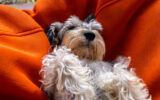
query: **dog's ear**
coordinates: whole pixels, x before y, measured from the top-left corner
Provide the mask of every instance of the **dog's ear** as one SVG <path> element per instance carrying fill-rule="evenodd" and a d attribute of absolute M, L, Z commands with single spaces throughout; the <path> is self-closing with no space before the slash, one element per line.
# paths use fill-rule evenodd
<path fill-rule="evenodd" d="M 95 15 L 94 14 L 90 14 L 84 21 L 84 22 L 88 23 L 92 20 L 95 20 Z"/>
<path fill-rule="evenodd" d="M 45 32 L 50 43 L 52 47 L 52 48 L 56 46 L 56 45 L 60 45 L 61 44 L 61 40 L 59 39 L 58 34 L 60 30 L 63 26 L 63 23 L 57 22 L 53 23 L 45 30 Z"/>

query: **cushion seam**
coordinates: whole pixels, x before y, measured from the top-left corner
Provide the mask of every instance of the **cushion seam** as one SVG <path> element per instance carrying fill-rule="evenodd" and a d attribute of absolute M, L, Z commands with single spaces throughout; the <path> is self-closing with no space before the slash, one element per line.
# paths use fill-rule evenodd
<path fill-rule="evenodd" d="M 104 4 L 98 9 L 96 9 L 96 11 L 95 16 L 99 16 L 97 15 L 105 8 L 117 2 L 117 1 L 121 1 L 119 0 L 112 0 Z"/>
<path fill-rule="evenodd" d="M 33 34 L 37 32 L 43 31 L 41 32 L 45 31 L 43 29 L 39 27 L 40 28 L 36 28 L 32 29 L 22 32 L 17 32 L 14 34 L 8 34 L 11 33 L 15 33 L 13 32 L 8 32 L 0 31 L 0 32 L 4 32 L 1 34 L 0 35 L 1 36 L 13 36 L 17 37 L 22 36 Z"/>

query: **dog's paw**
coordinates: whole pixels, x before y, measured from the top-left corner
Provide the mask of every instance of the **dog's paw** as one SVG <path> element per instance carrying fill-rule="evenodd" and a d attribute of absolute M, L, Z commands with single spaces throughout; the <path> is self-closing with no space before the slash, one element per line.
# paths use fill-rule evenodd
<path fill-rule="evenodd" d="M 114 63 L 115 61 L 114 66 L 115 67 L 124 68 L 128 68 L 129 65 L 131 61 L 131 57 L 119 56 L 115 59 Z"/>

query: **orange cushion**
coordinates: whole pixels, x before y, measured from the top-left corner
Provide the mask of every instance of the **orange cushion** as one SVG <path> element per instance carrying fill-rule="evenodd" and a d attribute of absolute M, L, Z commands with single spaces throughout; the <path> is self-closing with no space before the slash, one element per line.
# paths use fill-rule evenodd
<path fill-rule="evenodd" d="M 41 83 L 39 82 L 40 78 L 39 71 L 41 67 L 41 61 L 43 56 L 47 53 L 49 45 L 47 38 L 44 33 L 43 30 L 32 18 L 22 11 L 12 7 L 0 5 L 0 100 L 47 100 L 46 97 L 43 92 L 39 89 Z"/>
<path fill-rule="evenodd" d="M 81 1 L 77 0 L 38 0 L 36 4 L 35 5 L 34 9 L 35 15 L 32 15 L 33 18 L 44 28 L 46 28 L 51 22 L 60 21 L 62 22 L 66 20 L 66 18 L 70 17 L 71 15 L 75 15 L 81 18 L 82 19 L 86 18 L 90 13 L 94 13 L 95 9 L 96 9 L 95 6 L 96 6 L 97 0 L 79 0 Z"/>

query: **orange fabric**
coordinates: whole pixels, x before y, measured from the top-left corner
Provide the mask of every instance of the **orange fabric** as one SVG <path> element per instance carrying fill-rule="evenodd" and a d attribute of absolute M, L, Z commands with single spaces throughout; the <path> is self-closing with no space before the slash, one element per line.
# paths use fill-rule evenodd
<path fill-rule="evenodd" d="M 35 20 L 44 28 L 46 28 L 51 22 L 60 21 L 62 22 L 66 20 L 66 18 L 70 17 L 72 15 L 76 15 L 82 19 L 83 19 L 89 15 L 90 13 L 94 13 L 95 9 L 96 9 L 95 7 L 97 3 L 97 0 L 79 0 L 81 1 L 77 0 L 38 0 L 34 8 L 35 15 L 32 15 Z"/>
<path fill-rule="evenodd" d="M 38 80 L 40 79 L 38 73 L 41 66 L 41 60 L 44 55 L 48 52 L 49 43 L 42 29 L 38 24 L 45 28 L 52 22 L 57 21 L 63 21 L 71 15 L 76 15 L 83 19 L 91 13 L 95 13 L 97 20 L 102 23 L 104 29 L 102 34 L 105 40 L 107 53 L 106 54 L 105 59 L 108 60 L 114 59 L 117 55 L 131 56 L 132 60 L 131 66 L 136 68 L 136 72 L 144 81 L 147 85 L 154 100 L 160 100 L 160 46 L 160 31 L 159 33 L 160 21 L 160 1 L 158 0 L 80 0 L 38 0 L 35 6 L 33 11 L 25 10 L 23 12 L 14 8 L 4 6 L 0 6 L 0 55 L 0 90 L 0 100 L 2 96 L 8 99 L 10 98 L 18 100 L 19 99 L 25 98 L 29 100 L 36 99 L 38 100 L 41 99 L 45 100 L 45 96 L 39 89 L 40 84 Z M 10 95 L 10 97 L 6 96 Z M 26 12 L 27 14 L 23 13 Z"/>
<path fill-rule="evenodd" d="M 25 13 L 15 8 L 6 6 L 0 5 L 0 100 L 47 100 L 46 97 L 39 87 L 40 85 L 40 81 L 39 83 L 40 78 L 39 71 L 41 67 L 41 60 L 43 56 L 47 53 L 49 45 L 47 38 L 44 33 L 42 28 L 29 16 Z"/>

